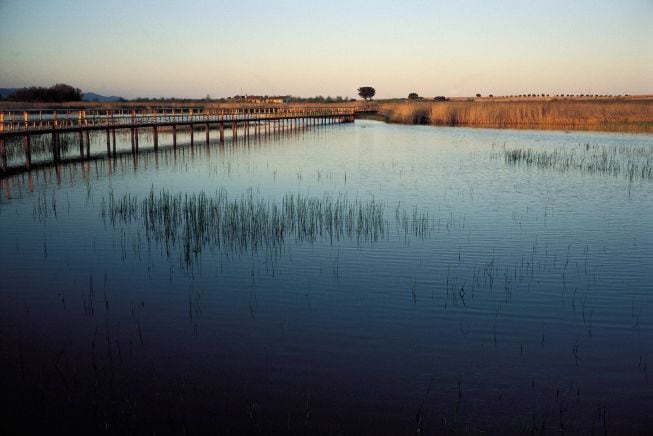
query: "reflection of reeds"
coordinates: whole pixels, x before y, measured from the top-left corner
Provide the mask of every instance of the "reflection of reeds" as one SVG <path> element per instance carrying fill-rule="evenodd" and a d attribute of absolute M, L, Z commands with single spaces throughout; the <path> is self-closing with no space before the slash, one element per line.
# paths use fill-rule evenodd
<path fill-rule="evenodd" d="M 51 158 L 52 154 L 52 141 L 50 135 L 35 135 L 30 137 L 30 151 L 33 158 Z M 24 141 L 23 137 L 10 137 L 6 139 L 6 151 L 8 160 L 22 160 L 24 157 Z M 73 151 L 78 150 L 79 140 L 74 134 L 60 134 L 58 138 L 58 143 L 60 152 L 63 157 L 73 153 Z"/>
<path fill-rule="evenodd" d="M 365 241 L 375 241 L 385 234 L 384 204 L 373 199 L 368 201 L 351 200 L 344 194 L 311 197 L 300 194 L 286 194 L 280 203 L 271 202 L 255 195 L 251 190 L 237 198 L 230 199 L 225 190 L 219 190 L 212 197 L 203 192 L 190 195 L 170 192 L 165 190 L 156 193 L 152 189 L 147 197 L 140 202 L 132 193 L 117 198 L 110 192 L 108 204 L 103 205 L 102 216 L 109 219 L 112 224 L 142 220 L 147 238 L 165 243 L 167 252 L 178 243 L 183 244 L 185 262 L 191 262 L 206 246 L 223 248 L 234 251 L 255 251 L 260 248 L 275 249 L 282 245 L 287 238 L 311 242 L 321 239 L 332 242 L 344 237 Z"/>
<path fill-rule="evenodd" d="M 561 171 L 578 170 L 590 173 L 604 174 L 616 176 L 622 174 L 629 180 L 653 179 L 653 147 L 604 146 L 584 144 L 574 148 L 555 148 L 551 150 L 521 149 L 504 149 L 502 153 L 493 155 L 497 157 L 502 155 L 506 163 L 515 165 L 522 164 L 529 166 L 536 166 L 540 168 L 551 168 Z"/>

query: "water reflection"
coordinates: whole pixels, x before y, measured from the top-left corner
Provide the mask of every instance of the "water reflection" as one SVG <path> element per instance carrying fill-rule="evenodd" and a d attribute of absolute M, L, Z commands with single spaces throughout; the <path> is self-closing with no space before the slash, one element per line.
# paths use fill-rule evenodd
<path fill-rule="evenodd" d="M 650 231 L 653 189 L 649 178 L 615 177 L 611 171 L 553 170 L 532 164 L 507 164 L 501 152 L 519 149 L 582 156 L 579 144 L 589 143 L 599 153 L 612 146 L 651 150 L 648 137 L 599 134 L 422 128 L 358 122 L 356 126 L 302 132 L 271 140 L 203 145 L 57 165 L 3 179 L 0 206 L 3 270 L 0 311 L 2 387 L 14 401 L 3 412 L 2 431 L 46 421 L 60 428 L 96 432 L 370 433 L 561 432 L 644 432 L 651 426 L 648 363 L 653 338 L 651 276 L 653 241 Z"/>

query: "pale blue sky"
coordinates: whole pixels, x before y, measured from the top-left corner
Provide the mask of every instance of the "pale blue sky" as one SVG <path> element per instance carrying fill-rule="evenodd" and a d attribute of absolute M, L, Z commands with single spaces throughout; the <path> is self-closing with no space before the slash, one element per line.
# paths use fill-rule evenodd
<path fill-rule="evenodd" d="M 61 82 L 106 95 L 138 96 L 217 97 L 241 94 L 341 95 L 355 97 L 357 86 L 374 85 L 378 97 L 405 97 L 410 91 L 425 95 L 465 96 L 474 94 L 561 93 L 653 94 L 653 0 L 441 1 L 338 0 L 314 2 L 292 0 L 266 1 L 161 1 L 0 0 L 0 87 L 45 86 Z"/>

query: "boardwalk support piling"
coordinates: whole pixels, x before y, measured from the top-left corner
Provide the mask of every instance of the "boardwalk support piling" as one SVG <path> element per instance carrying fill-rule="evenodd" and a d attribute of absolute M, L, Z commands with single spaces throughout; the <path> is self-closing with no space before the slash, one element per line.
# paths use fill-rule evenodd
<path fill-rule="evenodd" d="M 210 131 L 212 122 L 219 131 L 220 145 L 225 143 L 225 128 L 231 128 L 232 141 L 236 143 L 240 133 L 247 142 L 254 136 L 257 140 L 266 135 L 269 139 L 274 135 L 280 137 L 312 127 L 353 122 L 357 108 L 271 106 L 267 107 L 202 108 L 198 114 L 197 109 L 140 109 L 89 111 L 82 109 L 66 110 L 59 123 L 56 111 L 10 112 L 8 117 L 0 111 L 0 156 L 3 178 L 7 172 L 22 171 L 17 168 L 9 168 L 7 138 L 23 139 L 25 162 L 23 169 L 33 167 L 31 160 L 31 137 L 39 135 L 51 135 L 52 162 L 61 162 L 60 132 L 73 137 L 78 134 L 80 154 L 71 159 L 90 159 L 91 131 L 97 131 L 96 143 L 106 133 L 107 155 L 118 156 L 116 129 L 128 130 L 133 154 L 139 153 L 139 129 L 152 130 L 154 151 L 159 151 L 159 127 L 172 130 L 172 148 L 177 148 L 177 131 L 180 126 L 190 128 L 190 144 L 194 146 L 194 129 L 204 129 L 205 143 L 210 147 Z M 46 164 L 38 163 L 39 167 Z"/>

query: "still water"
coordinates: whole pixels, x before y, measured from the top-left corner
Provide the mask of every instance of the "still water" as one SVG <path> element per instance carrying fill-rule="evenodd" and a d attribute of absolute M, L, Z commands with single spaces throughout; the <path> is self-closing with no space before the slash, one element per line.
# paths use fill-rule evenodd
<path fill-rule="evenodd" d="M 645 135 L 397 126 L 361 120 L 353 124 L 315 127 L 266 137 L 182 147 L 43 168 L 1 180 L 0 214 L 2 274 L 0 285 L 0 380 L 4 398 L 2 430 L 27 430 L 48 424 L 53 432 L 166 433 L 341 434 L 544 433 L 639 433 L 653 430 L 653 386 L 648 364 L 653 364 L 653 136 Z M 92 138 L 93 150 L 103 151 L 103 137 Z M 119 136 L 121 148 L 129 149 L 129 137 Z M 533 159 L 513 159 L 516 150 Z"/>

